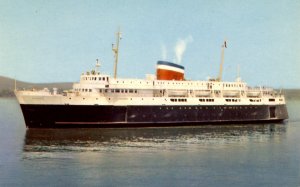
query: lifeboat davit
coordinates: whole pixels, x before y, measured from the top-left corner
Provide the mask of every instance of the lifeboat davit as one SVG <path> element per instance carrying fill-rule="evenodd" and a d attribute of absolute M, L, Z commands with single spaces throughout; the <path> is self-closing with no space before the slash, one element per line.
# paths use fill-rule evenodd
<path fill-rule="evenodd" d="M 158 61 L 157 63 L 157 67 L 156 72 L 157 80 L 184 80 L 184 67 L 180 65 L 171 62 L 163 61 Z"/>

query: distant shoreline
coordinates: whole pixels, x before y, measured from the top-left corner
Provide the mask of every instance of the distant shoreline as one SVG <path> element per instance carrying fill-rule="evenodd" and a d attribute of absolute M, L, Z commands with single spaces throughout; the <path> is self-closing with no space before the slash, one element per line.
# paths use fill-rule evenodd
<path fill-rule="evenodd" d="M 63 90 L 67 90 L 72 88 L 73 83 L 68 82 L 54 83 L 33 83 L 25 82 L 17 80 L 15 81 L 14 79 L 6 77 L 0 76 L 0 97 L 14 97 L 15 95 L 14 96 L 15 82 L 16 84 L 16 88 L 20 90 L 23 89 L 34 89 L 53 88 L 59 88 L 57 89 L 61 91 Z"/>

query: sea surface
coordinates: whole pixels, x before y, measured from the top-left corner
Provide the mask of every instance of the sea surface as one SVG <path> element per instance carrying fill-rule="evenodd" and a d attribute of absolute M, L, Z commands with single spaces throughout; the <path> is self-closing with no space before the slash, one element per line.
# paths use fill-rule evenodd
<path fill-rule="evenodd" d="M 294 99 L 288 100 L 288 110 L 290 119 L 284 123 L 218 125 L 194 126 L 189 127 L 104 129 L 26 129 L 21 111 L 17 102 L 14 98 L 0 98 L 0 186 L 273 186 L 293 186 L 300 187 L 300 100 Z"/>

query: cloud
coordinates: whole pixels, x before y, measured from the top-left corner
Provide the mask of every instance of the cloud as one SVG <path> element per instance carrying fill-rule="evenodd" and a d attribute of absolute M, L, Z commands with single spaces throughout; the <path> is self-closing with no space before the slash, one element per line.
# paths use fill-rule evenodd
<path fill-rule="evenodd" d="M 183 39 L 179 38 L 177 41 L 175 48 L 174 47 L 176 57 L 176 61 L 177 63 L 181 63 L 183 55 L 186 49 L 187 45 L 187 44 L 193 42 L 193 39 L 191 35 L 189 35 L 189 36 Z"/>

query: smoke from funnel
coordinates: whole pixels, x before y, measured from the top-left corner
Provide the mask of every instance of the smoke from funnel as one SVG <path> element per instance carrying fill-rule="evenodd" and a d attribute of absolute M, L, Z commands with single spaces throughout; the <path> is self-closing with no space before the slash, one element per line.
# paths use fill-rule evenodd
<path fill-rule="evenodd" d="M 183 39 L 179 38 L 177 41 L 175 48 L 176 61 L 177 63 L 181 63 L 183 55 L 186 49 L 188 43 L 194 42 L 193 41 L 193 40 L 192 36 L 188 36 L 187 38 Z"/>

